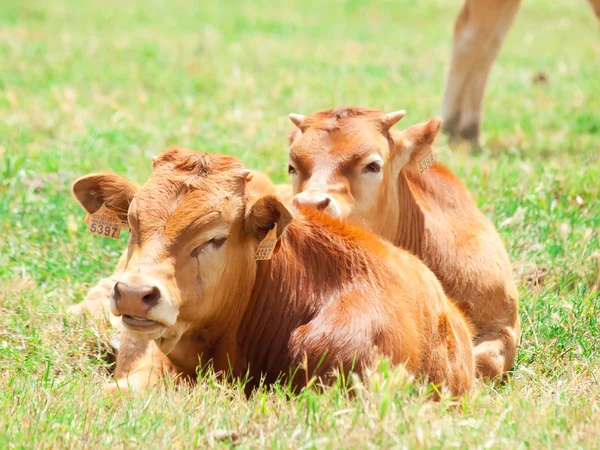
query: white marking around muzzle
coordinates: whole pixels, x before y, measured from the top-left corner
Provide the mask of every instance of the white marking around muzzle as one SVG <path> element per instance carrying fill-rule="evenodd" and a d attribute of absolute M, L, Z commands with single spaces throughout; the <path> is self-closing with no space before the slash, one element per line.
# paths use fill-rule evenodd
<path fill-rule="evenodd" d="M 175 325 L 179 312 L 177 307 L 174 303 L 173 299 L 166 287 L 158 280 L 148 275 L 137 273 L 133 274 L 125 272 L 117 281 L 129 285 L 145 285 L 154 286 L 160 290 L 160 298 L 157 304 L 149 308 L 148 313 L 146 318 L 153 321 L 164 325 L 170 327 Z M 114 297 L 114 287 L 110 297 L 110 309 L 113 314 L 117 316 L 122 316 Z"/>

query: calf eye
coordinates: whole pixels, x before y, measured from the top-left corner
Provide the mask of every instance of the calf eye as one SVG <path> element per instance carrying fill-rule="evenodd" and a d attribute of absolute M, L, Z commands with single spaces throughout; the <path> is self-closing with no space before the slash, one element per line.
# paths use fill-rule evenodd
<path fill-rule="evenodd" d="M 289 165 L 288 168 L 288 174 L 293 175 L 295 175 L 297 172 L 295 168 L 291 165 Z"/>
<path fill-rule="evenodd" d="M 217 238 L 214 238 L 210 241 L 209 241 L 215 249 L 217 249 L 221 247 L 225 242 L 227 238 L 228 237 L 221 237 Z"/>
<path fill-rule="evenodd" d="M 369 164 L 363 169 L 363 173 L 379 173 L 381 170 L 381 166 L 379 162 L 375 162 L 375 161 Z"/>
<path fill-rule="evenodd" d="M 193 250 L 191 254 L 191 257 L 195 258 L 196 257 L 203 251 L 208 247 L 211 246 L 215 249 L 219 249 L 225 242 L 227 238 L 228 237 L 218 237 L 210 240 L 200 245 Z"/>

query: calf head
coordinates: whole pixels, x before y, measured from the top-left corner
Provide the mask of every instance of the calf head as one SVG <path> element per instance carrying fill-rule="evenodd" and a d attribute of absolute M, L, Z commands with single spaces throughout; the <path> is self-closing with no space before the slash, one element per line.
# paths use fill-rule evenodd
<path fill-rule="evenodd" d="M 289 136 L 289 167 L 296 203 L 314 207 L 336 217 L 361 223 L 374 230 L 379 231 L 377 222 L 395 199 L 399 175 L 402 170 L 417 170 L 416 162 L 428 151 L 441 126 L 441 120 L 437 118 L 414 126 L 400 132 L 389 129 L 405 115 L 404 110 L 386 114 L 376 110 L 357 108 L 341 108 L 318 112 L 309 116 L 291 114 L 290 118 L 296 127 Z"/>
<path fill-rule="evenodd" d="M 88 213 L 94 213 L 103 204 L 118 215 L 130 229 L 126 267 L 112 290 L 110 301 L 111 312 L 120 317 L 126 329 L 146 339 L 158 339 L 170 327 L 214 327 L 220 320 L 225 327 L 243 313 L 243 299 L 249 297 L 256 271 L 255 249 L 276 222 L 278 239 L 294 216 L 274 194 L 274 186 L 262 176 L 253 181 L 253 173 L 247 170 L 233 157 L 197 153 L 191 150 L 174 148 L 164 152 L 154 160 L 152 176 L 140 189 L 118 175 L 108 173 L 92 174 L 79 179 L 73 185 L 73 194 Z"/>

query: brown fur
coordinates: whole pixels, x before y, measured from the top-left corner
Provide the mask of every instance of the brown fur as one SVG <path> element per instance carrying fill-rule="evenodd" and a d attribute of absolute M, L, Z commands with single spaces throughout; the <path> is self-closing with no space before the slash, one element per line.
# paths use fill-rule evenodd
<path fill-rule="evenodd" d="M 446 297 L 437 279 L 417 258 L 377 238 L 364 229 L 342 223 L 323 214 L 300 208 L 291 211 L 275 194 L 277 189 L 262 177 L 249 181 L 240 164 L 231 157 L 199 154 L 185 149 L 170 149 L 157 160 L 150 180 L 131 198 L 125 199 L 121 206 L 129 205 L 128 220 L 132 233 L 126 266 L 117 279 L 123 293 L 111 299 L 111 310 L 119 316 L 144 309 L 126 298 L 124 287 L 135 283 L 155 286 L 161 290 L 161 299 L 145 311 L 154 331 L 132 330 L 124 320 L 116 373 L 117 383 L 111 389 L 128 385 L 141 389 L 156 383 L 166 369 L 193 381 L 197 368 L 211 362 L 216 371 L 240 378 L 250 371 L 250 391 L 263 376 L 267 385 L 284 375 L 299 389 L 312 374 L 327 378 L 335 367 L 360 373 L 369 364 L 374 345 L 396 364 L 404 363 L 411 374 L 448 387 L 453 395 L 466 394 L 472 385 L 474 369 L 469 324 Z M 272 223 L 276 223 L 281 247 L 270 261 L 256 261 L 254 251 Z M 203 242 L 228 230 L 225 244 L 195 258 L 189 256 L 194 247 L 207 248 Z M 96 202 L 112 194 L 113 185 L 97 177 L 92 188 Z M 78 189 L 89 177 L 76 181 L 74 191 L 86 210 L 90 196 Z M 305 360 L 303 371 L 289 377 Z M 218 217 L 208 224 L 209 217 Z"/>
<path fill-rule="evenodd" d="M 121 256 L 113 273 L 109 277 L 103 278 L 88 291 L 82 302 L 70 306 L 67 311 L 71 314 L 78 315 L 88 314 L 97 317 L 103 317 L 107 319 L 118 328 L 119 321 L 114 315 L 110 313 L 109 304 L 109 299 L 111 291 L 119 276 L 125 268 L 127 257 L 127 250 L 125 250 Z M 132 183 L 129 189 L 122 191 L 109 189 L 113 197 L 106 199 L 108 204 L 118 205 L 119 204 L 128 205 L 123 196 L 124 192 L 133 193 L 139 188 Z M 269 178 L 264 174 L 258 171 L 254 171 L 252 182 L 253 189 L 260 190 L 260 185 L 265 186 L 266 192 L 272 190 L 272 184 Z M 293 190 L 291 185 L 287 184 L 275 185 L 275 187 L 278 197 L 285 201 L 286 204 L 291 205 L 293 198 Z M 87 212 L 92 213 L 96 212 L 101 205 L 98 201 L 90 201 Z M 109 183 L 113 176 L 120 178 L 116 175 L 105 171 L 102 175 L 108 176 L 107 180 Z M 81 184 L 76 188 L 80 191 L 87 189 L 86 184 Z M 75 196 L 85 195 L 84 192 L 74 192 Z M 115 207 L 110 208 L 116 212 Z M 88 204 L 88 200 L 82 203 Z M 90 182 L 94 179 L 90 178 Z"/>
<path fill-rule="evenodd" d="M 422 174 L 417 170 L 417 161 L 428 153 L 442 123 L 437 118 L 402 131 L 381 132 L 382 112 L 350 107 L 345 114 L 338 108 L 317 113 L 302 119 L 302 132 L 297 128 L 291 133 L 290 162 L 294 174 L 292 179 L 297 202 L 301 204 L 323 204 L 324 195 L 329 198 L 325 212 L 353 222 L 362 223 L 386 239 L 418 256 L 438 277 L 447 293 L 476 325 L 475 351 L 479 376 L 493 378 L 510 369 L 514 361 L 520 331 L 518 313 L 518 294 L 512 278 L 511 268 L 506 251 L 494 227 L 477 208 L 464 184 L 446 167 L 437 163 Z M 364 164 L 374 158 L 382 161 L 383 166 L 378 174 L 365 173 Z"/>

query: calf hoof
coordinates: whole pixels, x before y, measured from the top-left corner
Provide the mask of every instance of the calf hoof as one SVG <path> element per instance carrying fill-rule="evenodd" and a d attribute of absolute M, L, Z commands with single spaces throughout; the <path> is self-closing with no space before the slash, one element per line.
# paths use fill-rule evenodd
<path fill-rule="evenodd" d="M 504 358 L 498 354 L 483 353 L 476 355 L 476 378 L 492 382 L 495 384 L 501 382 L 503 376 Z"/>
<path fill-rule="evenodd" d="M 140 390 L 134 384 L 129 382 L 129 380 L 125 379 L 119 380 L 106 383 L 102 389 L 103 396 L 125 396 L 130 395 Z"/>
<path fill-rule="evenodd" d="M 124 392 L 122 391 L 127 391 L 127 389 L 124 389 L 115 382 L 108 382 L 110 383 L 106 383 L 102 389 L 102 395 L 105 396 L 114 396 Z"/>

